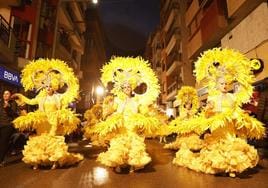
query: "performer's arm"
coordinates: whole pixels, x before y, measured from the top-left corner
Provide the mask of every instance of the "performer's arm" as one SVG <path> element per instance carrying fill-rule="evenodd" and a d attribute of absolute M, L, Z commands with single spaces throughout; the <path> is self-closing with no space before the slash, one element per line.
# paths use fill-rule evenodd
<path fill-rule="evenodd" d="M 34 105 L 38 104 L 38 99 L 36 97 L 32 99 L 30 99 L 21 94 L 17 93 L 15 94 L 12 95 L 12 96 L 15 100 L 18 105 L 20 106 L 25 104 L 25 103 L 30 105 Z"/>

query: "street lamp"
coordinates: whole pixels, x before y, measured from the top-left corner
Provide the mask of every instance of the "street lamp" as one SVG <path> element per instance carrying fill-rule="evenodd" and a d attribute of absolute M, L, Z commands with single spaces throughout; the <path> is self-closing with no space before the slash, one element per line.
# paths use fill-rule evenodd
<path fill-rule="evenodd" d="M 96 95 L 97 102 L 96 100 L 97 104 L 99 104 L 101 100 L 101 98 L 104 94 L 104 88 L 100 86 L 97 86 L 96 89 L 96 93 L 97 97 Z"/>
<path fill-rule="evenodd" d="M 98 2 L 98 0 L 92 0 L 92 1 L 93 4 L 97 4 Z"/>
<path fill-rule="evenodd" d="M 104 93 L 104 88 L 100 86 L 97 86 L 96 90 L 96 94 L 99 96 L 102 96 Z"/>

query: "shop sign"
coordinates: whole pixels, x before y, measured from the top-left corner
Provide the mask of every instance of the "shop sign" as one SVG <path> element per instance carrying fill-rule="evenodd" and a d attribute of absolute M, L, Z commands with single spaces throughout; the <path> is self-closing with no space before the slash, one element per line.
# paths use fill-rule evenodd
<path fill-rule="evenodd" d="M 4 67 L 0 66 L 0 80 L 1 80 L 5 81 L 14 85 L 21 86 L 20 81 L 20 75 L 17 73 L 9 70 Z"/>

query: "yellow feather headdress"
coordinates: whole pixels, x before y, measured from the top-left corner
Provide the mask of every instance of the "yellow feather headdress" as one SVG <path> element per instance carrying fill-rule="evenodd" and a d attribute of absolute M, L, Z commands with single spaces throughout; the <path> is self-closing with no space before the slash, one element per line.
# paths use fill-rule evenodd
<path fill-rule="evenodd" d="M 23 86 L 26 91 L 35 89 L 40 91 L 40 93 L 45 93 L 41 91 L 47 86 L 51 86 L 55 90 L 56 90 L 66 84 L 68 88 L 64 94 L 63 101 L 62 100 L 63 105 L 66 105 L 74 100 L 78 95 L 79 88 L 78 81 L 74 74 L 72 69 L 63 61 L 56 59 L 39 59 L 32 61 L 26 65 L 22 72 L 22 77 L 21 81 Z"/>
<path fill-rule="evenodd" d="M 198 110 L 199 106 L 199 102 L 198 98 L 197 91 L 196 89 L 190 86 L 182 86 L 180 90 L 178 91 L 177 98 L 178 102 L 179 100 L 180 106 L 180 112 L 184 111 L 185 109 L 184 105 L 186 105 L 189 101 L 192 105 L 191 111 L 193 112 L 194 115 Z"/>
<path fill-rule="evenodd" d="M 160 90 L 157 77 L 151 68 L 148 62 L 139 57 L 134 58 L 130 57 L 113 57 L 108 64 L 104 65 L 102 69 L 102 74 L 101 79 L 105 87 L 110 82 L 114 82 L 114 87 L 111 92 L 115 95 L 119 97 L 125 96 L 122 90 L 122 86 L 126 83 L 130 85 L 133 89 L 143 83 L 145 83 L 147 87 L 146 92 L 140 95 L 136 94 L 135 93 L 135 97 L 139 99 L 138 100 L 140 104 L 151 104 L 158 97 Z"/>
<path fill-rule="evenodd" d="M 236 82 L 239 84 L 239 90 L 234 94 L 236 98 L 237 104 L 247 103 L 249 99 L 252 94 L 253 90 L 252 84 L 254 80 L 254 76 L 252 70 L 256 69 L 260 66 L 260 62 L 253 60 L 249 59 L 239 52 L 232 49 L 224 48 L 216 48 L 209 50 L 205 51 L 199 58 L 195 64 L 195 71 L 197 82 L 201 81 L 206 80 L 209 88 L 209 95 L 216 91 L 216 86 L 218 77 L 224 77 L 227 83 L 231 83 Z"/>

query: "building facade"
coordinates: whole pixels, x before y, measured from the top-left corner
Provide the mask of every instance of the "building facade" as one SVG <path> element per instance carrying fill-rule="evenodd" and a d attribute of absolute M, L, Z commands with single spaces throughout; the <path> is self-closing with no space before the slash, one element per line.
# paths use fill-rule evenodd
<path fill-rule="evenodd" d="M 228 30 L 226 34 L 221 38 L 221 47 L 227 47 L 237 49 L 251 59 L 257 59 L 261 61 L 262 65 L 261 70 L 255 73 L 256 79 L 254 84 L 255 88 L 253 99 L 257 102 L 255 106 L 246 105 L 252 110 L 259 120 L 263 122 L 268 126 L 268 52 L 268 20 L 265 18 L 268 18 L 268 1 L 257 1 L 253 2 L 244 0 L 239 1 L 227 1 L 228 15 L 228 19 L 234 19 L 239 16 L 244 15 L 240 17 L 242 17 L 236 25 Z M 243 14 L 244 12 L 248 12 L 247 14 Z"/>
<path fill-rule="evenodd" d="M 263 63 L 262 71 L 256 74 L 256 85 L 262 83 L 265 85 L 268 73 L 267 58 L 267 38 L 268 32 L 267 19 L 267 1 L 261 0 L 184 0 L 180 1 L 172 0 L 161 1 L 160 22 L 160 28 L 157 33 L 152 33 L 150 41 L 153 52 L 150 59 L 153 65 L 160 65 L 157 63 L 160 58 L 161 74 L 161 103 L 166 105 L 166 110 L 177 106 L 175 98 L 178 89 L 183 85 L 195 86 L 198 90 L 200 101 L 205 101 L 207 96 L 206 86 L 202 84 L 196 85 L 193 75 L 194 63 L 203 51 L 216 47 L 227 47 L 236 49 L 243 53 L 249 58 L 255 58 L 260 59 Z M 156 43 L 158 43 L 161 50 L 160 57 L 158 59 L 157 47 Z"/>
<path fill-rule="evenodd" d="M 69 66 L 73 68 L 75 74 L 79 80 L 85 80 L 89 81 L 93 76 L 95 80 L 99 77 L 98 71 L 105 60 L 105 55 L 102 32 L 100 26 L 100 20 L 90 11 L 96 11 L 88 7 L 91 1 L 51 0 L 30 0 L 25 4 L 21 4 L 20 1 L 12 1 L 12 3 L 0 3 L 1 32 L 0 51 L 1 65 L 6 67 L 0 67 L 1 73 L 8 70 L 10 74 L 19 77 L 19 71 L 31 60 L 41 58 L 57 58 L 65 61 Z M 82 85 L 80 90 L 91 90 Z M 87 103 L 92 100 L 89 99 L 84 102 Z M 86 45 L 89 49 L 85 52 Z M 86 83 L 82 81 L 80 83 Z"/>
<path fill-rule="evenodd" d="M 161 53 L 163 48 L 163 44 L 160 39 L 161 35 L 160 37 L 161 31 L 158 27 L 156 31 L 151 33 L 147 41 L 145 52 L 144 56 L 146 60 L 148 60 L 151 64 L 151 66 L 157 76 L 158 79 L 161 86 L 161 91 L 163 90 L 162 79 L 163 78 L 162 74 L 161 57 Z M 157 104 L 163 109 L 165 109 L 165 104 L 162 103 L 162 97 L 163 93 L 161 92 L 158 97 L 157 100 Z"/>
<path fill-rule="evenodd" d="M 102 25 L 99 16 L 97 8 L 93 5 L 90 5 L 86 12 L 87 21 L 86 19 L 85 45 L 85 50 L 84 54 L 82 58 L 81 68 L 83 71 L 83 76 L 80 80 L 81 94 L 81 101 L 79 104 L 79 108 L 81 112 L 91 107 L 92 105 L 97 103 L 103 96 L 99 96 L 96 91 L 96 87 L 103 87 L 100 79 L 101 73 L 100 75 L 100 70 L 102 66 L 106 61 L 105 41 L 105 37 Z"/>
<path fill-rule="evenodd" d="M 11 6 L 15 7 L 19 7 L 24 6 L 19 0 L 15 1 L 8 1 L 0 2 L 0 94 L 2 94 L 4 90 L 8 89 L 14 92 L 16 92 L 20 91 L 21 87 L 20 82 L 20 75 L 18 67 L 17 55 L 15 50 L 16 48 L 16 42 L 17 40 L 13 31 L 12 24 L 10 21 L 11 10 Z"/>
<path fill-rule="evenodd" d="M 151 34 L 151 46 L 152 54 L 150 59 L 154 69 L 158 73 L 160 79 L 161 91 L 160 99 L 158 101 L 158 105 L 167 110 L 168 114 L 175 116 L 177 113 L 177 109 L 178 105 L 176 99 L 177 91 L 183 85 L 194 85 L 194 78 L 192 72 L 192 64 L 189 63 L 187 47 L 188 41 L 187 42 L 188 31 L 185 22 L 185 14 L 187 7 L 187 1 L 172 0 L 160 1 L 160 23 L 158 28 L 156 32 Z"/>
<path fill-rule="evenodd" d="M 11 21 L 13 29 L 18 41 L 17 43 L 18 59 L 18 64 L 19 68 L 23 68 L 29 61 L 29 60 L 41 58 L 57 58 L 66 61 L 73 70 L 79 79 L 81 75 L 80 70 L 81 57 L 84 52 L 84 45 L 85 41 L 83 35 L 85 31 L 85 9 L 87 8 L 87 4 L 83 2 L 59 0 L 33 0 L 30 5 L 26 5 L 22 10 L 20 7 L 13 7 L 11 11 Z"/>

